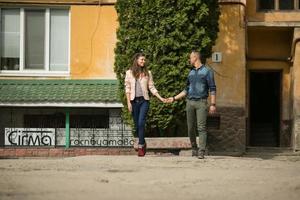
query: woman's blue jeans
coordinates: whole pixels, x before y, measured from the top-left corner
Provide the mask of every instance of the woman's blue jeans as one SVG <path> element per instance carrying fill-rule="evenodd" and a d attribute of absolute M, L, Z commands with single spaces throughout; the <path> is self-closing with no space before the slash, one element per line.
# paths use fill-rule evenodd
<path fill-rule="evenodd" d="M 144 99 L 143 97 L 136 97 L 132 102 L 131 100 L 132 108 L 132 113 L 134 121 L 135 127 L 136 132 L 139 138 L 139 143 L 137 144 L 144 145 L 145 143 L 145 127 L 146 119 L 149 108 L 149 101 Z"/>

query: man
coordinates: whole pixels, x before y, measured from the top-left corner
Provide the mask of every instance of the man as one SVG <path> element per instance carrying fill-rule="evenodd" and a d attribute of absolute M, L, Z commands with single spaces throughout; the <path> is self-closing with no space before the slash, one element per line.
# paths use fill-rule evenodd
<path fill-rule="evenodd" d="M 216 87 L 214 79 L 214 74 L 212 70 L 206 66 L 201 62 L 201 56 L 200 52 L 196 51 L 192 51 L 190 55 L 190 63 L 193 67 L 189 73 L 187 79 L 187 83 L 186 87 L 182 92 L 177 95 L 173 97 L 168 98 L 168 102 L 171 103 L 184 97 L 187 96 L 186 105 L 187 122 L 188 128 L 188 133 L 190 140 L 192 148 L 192 156 L 196 156 L 200 159 L 204 158 L 205 151 L 207 138 L 206 123 L 207 115 L 207 100 L 210 91 L 210 98 L 209 113 L 214 114 L 216 111 Z M 199 136 L 199 148 L 197 147 L 196 136 L 197 131 Z"/>

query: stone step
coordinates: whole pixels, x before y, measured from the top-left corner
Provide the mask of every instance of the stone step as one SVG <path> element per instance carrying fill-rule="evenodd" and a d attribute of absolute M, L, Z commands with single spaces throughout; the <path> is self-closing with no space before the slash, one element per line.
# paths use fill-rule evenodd
<path fill-rule="evenodd" d="M 289 147 L 247 147 L 246 149 L 245 156 L 253 157 L 257 157 L 270 158 L 277 156 L 300 156 L 300 151 L 294 151 L 293 148 Z"/>

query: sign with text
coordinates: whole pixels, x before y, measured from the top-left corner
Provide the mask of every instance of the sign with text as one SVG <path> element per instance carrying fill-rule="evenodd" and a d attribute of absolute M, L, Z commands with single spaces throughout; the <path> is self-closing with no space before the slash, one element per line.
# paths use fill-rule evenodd
<path fill-rule="evenodd" d="M 55 129 L 53 128 L 5 128 L 5 145 L 14 146 L 54 146 L 55 144 Z"/>
<path fill-rule="evenodd" d="M 79 128 L 71 128 L 70 131 L 70 145 L 78 147 L 78 146 L 82 146 L 105 147 L 132 147 L 134 144 L 134 139 L 132 135 L 131 130 L 118 130 L 95 128 L 97 129 Z M 57 133 L 56 137 L 57 143 L 57 145 L 64 145 L 65 143 L 65 129 L 56 129 Z"/>

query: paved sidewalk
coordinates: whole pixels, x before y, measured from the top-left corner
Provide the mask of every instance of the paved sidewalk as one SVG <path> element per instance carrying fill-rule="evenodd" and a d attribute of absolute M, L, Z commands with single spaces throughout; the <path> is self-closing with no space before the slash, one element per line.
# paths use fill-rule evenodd
<path fill-rule="evenodd" d="M 249 199 L 280 200 L 285 199 L 298 200 L 300 195 L 300 156 L 285 156 L 269 157 L 265 159 L 253 157 L 208 156 L 203 161 L 188 156 L 152 155 L 141 158 L 134 156 L 89 156 L 56 158 L 0 159 L 0 200 L 15 199 L 29 200 L 42 199 L 64 200 L 91 199 L 101 199 L 106 200 L 115 199 L 130 200 L 135 199 L 142 200 L 146 199 L 153 200 L 157 199 L 180 200 L 192 199 L 219 200 Z"/>

